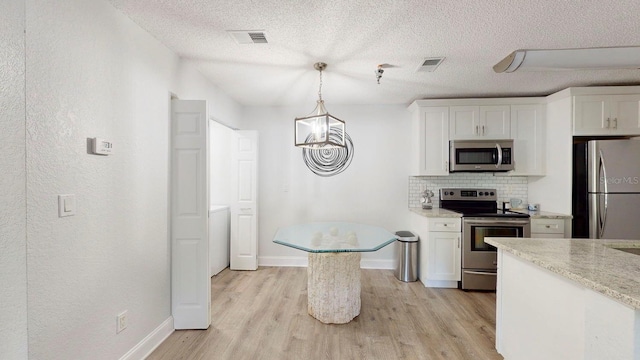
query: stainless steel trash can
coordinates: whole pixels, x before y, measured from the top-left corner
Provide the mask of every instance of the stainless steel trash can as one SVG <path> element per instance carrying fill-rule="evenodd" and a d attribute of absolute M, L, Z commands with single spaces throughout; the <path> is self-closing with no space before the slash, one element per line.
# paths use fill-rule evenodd
<path fill-rule="evenodd" d="M 418 248 L 418 243 L 419 239 L 418 236 L 409 231 L 397 231 L 395 234 L 397 239 L 396 243 L 397 251 L 397 262 L 396 277 L 400 280 L 406 282 L 412 282 L 417 280 L 418 276 L 418 262 L 417 258 Z"/>

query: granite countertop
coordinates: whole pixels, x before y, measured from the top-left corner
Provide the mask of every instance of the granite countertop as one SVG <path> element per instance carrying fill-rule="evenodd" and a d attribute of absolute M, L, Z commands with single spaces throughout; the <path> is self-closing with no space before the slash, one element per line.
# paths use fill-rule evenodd
<path fill-rule="evenodd" d="M 615 247 L 632 248 L 640 249 L 640 240 L 565 239 L 485 238 L 486 242 L 514 255 L 571 280 L 635 309 L 640 311 L 640 256 L 614 249 Z"/>
<path fill-rule="evenodd" d="M 512 209 L 512 211 L 530 215 L 530 218 L 535 219 L 572 219 L 572 215 L 543 211 L 529 211 L 525 209 Z"/>
<path fill-rule="evenodd" d="M 438 217 L 443 218 L 441 217 L 461 218 L 462 214 L 449 210 L 441 208 L 434 207 L 433 209 L 411 208 L 409 210 L 419 215 L 427 217 Z"/>

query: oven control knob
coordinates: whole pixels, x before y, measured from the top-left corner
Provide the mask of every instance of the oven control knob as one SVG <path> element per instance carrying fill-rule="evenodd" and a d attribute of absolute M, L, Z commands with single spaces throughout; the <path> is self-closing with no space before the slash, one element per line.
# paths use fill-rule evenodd
<path fill-rule="evenodd" d="M 483 192 L 479 192 L 480 197 L 481 196 L 484 196 L 486 194 Z"/>
<path fill-rule="evenodd" d="M 449 195 L 453 196 L 455 194 L 452 190 L 451 192 L 450 190 Z"/>
<path fill-rule="evenodd" d="M 490 192 L 490 195 L 493 196 L 495 195 L 494 192 Z"/>

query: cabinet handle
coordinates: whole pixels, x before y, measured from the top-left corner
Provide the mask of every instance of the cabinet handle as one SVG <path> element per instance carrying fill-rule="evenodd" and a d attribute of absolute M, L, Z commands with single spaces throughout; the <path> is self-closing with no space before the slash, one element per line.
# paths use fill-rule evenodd
<path fill-rule="evenodd" d="M 613 128 L 616 129 L 617 129 L 617 118 L 614 118 L 614 124 Z"/>
<path fill-rule="evenodd" d="M 474 135 L 480 135 L 479 131 L 479 127 L 477 124 L 475 127 Z"/>
<path fill-rule="evenodd" d="M 605 127 L 610 128 L 610 120 L 608 117 L 606 121 L 607 121 L 607 126 Z"/>
<path fill-rule="evenodd" d="M 483 124 L 482 129 L 482 136 L 486 135 L 485 134 L 485 127 Z"/>
<path fill-rule="evenodd" d="M 460 244 L 461 246 L 460 241 L 460 236 L 457 237 L 458 243 L 458 248 L 460 248 Z"/>
<path fill-rule="evenodd" d="M 547 228 L 551 228 L 551 226 L 549 225 L 544 226 Z"/>

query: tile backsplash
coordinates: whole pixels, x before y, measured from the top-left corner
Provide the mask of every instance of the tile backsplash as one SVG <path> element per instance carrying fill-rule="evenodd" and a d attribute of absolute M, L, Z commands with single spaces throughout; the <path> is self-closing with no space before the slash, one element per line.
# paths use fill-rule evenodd
<path fill-rule="evenodd" d="M 503 201 L 509 201 L 510 198 L 517 198 L 522 199 L 523 204 L 527 204 L 527 177 L 505 176 L 497 176 L 492 173 L 453 173 L 447 176 L 433 176 L 409 177 L 409 186 L 408 203 L 409 207 L 421 207 L 420 199 L 422 191 L 426 188 L 434 192 L 434 196 L 432 200 L 435 207 L 439 207 L 439 190 L 442 188 L 493 188 L 497 189 L 498 199 L 498 204 L 500 207 Z"/>

